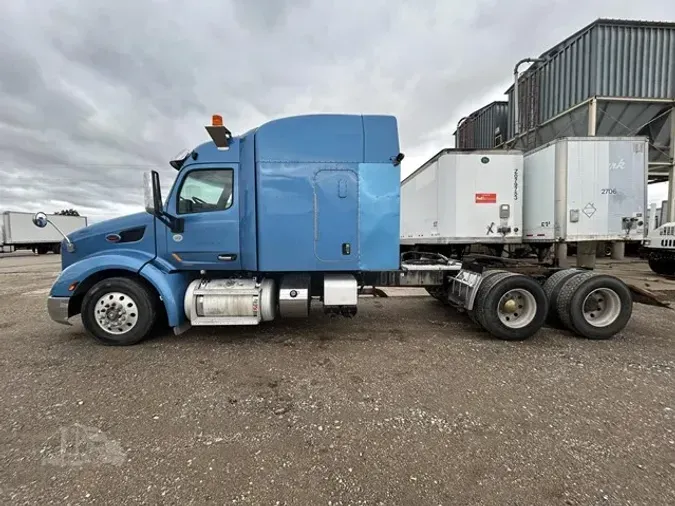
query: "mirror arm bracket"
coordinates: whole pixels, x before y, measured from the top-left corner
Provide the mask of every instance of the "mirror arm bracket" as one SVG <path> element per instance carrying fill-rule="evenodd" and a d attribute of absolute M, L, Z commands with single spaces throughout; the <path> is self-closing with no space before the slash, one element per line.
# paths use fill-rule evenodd
<path fill-rule="evenodd" d="M 155 217 L 163 223 L 174 233 L 184 233 L 184 219 L 172 216 L 160 209 L 159 212 L 156 212 Z"/>
<path fill-rule="evenodd" d="M 176 218 L 173 225 L 172 229 L 174 233 L 183 233 L 184 231 L 184 219 L 182 218 Z"/>

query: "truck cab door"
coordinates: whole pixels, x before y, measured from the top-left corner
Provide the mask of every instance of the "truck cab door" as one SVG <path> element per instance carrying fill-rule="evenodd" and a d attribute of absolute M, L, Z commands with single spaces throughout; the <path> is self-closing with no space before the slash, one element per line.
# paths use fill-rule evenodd
<path fill-rule="evenodd" d="M 222 166 L 207 164 L 196 166 L 180 174 L 167 203 L 167 212 L 184 220 L 183 233 L 174 233 L 167 229 L 166 238 L 166 254 L 164 258 L 177 268 L 197 270 L 239 270 L 241 267 L 239 235 L 239 211 L 237 185 L 238 163 L 229 163 Z"/>

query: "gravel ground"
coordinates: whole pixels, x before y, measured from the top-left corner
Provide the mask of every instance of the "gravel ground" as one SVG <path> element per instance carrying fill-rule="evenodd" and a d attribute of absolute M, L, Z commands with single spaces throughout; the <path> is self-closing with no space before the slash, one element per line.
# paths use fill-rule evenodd
<path fill-rule="evenodd" d="M 130 348 L 103 348 L 85 335 L 79 322 L 70 328 L 51 323 L 45 311 L 45 296 L 59 268 L 57 257 L 0 258 L 0 504 L 305 504 L 508 505 L 675 504 L 675 315 L 669 310 L 637 305 L 627 330 L 610 341 L 592 342 L 547 327 L 526 343 L 495 342 L 470 322 L 429 297 L 364 298 L 355 320 L 331 319 L 316 311 L 311 320 L 274 322 L 258 328 L 193 330 L 182 336 L 164 336 Z"/>

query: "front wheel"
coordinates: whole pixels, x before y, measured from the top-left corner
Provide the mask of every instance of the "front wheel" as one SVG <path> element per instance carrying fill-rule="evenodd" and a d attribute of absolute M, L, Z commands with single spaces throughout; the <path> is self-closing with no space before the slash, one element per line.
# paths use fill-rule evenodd
<path fill-rule="evenodd" d="M 146 338 L 151 332 L 157 318 L 157 306 L 155 298 L 148 288 L 139 282 L 130 278 L 116 277 L 103 280 L 97 283 L 85 294 L 81 311 L 83 324 L 85 328 L 96 340 L 105 345 L 116 346 L 126 346 L 136 344 Z"/>

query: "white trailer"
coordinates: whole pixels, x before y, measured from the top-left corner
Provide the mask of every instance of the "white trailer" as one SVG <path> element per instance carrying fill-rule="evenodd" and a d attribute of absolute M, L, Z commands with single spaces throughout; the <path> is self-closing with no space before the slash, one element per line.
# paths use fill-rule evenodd
<path fill-rule="evenodd" d="M 648 139 L 641 137 L 572 137 L 558 139 L 524 154 L 524 207 L 523 212 L 524 242 L 547 244 L 558 242 L 608 241 L 643 241 L 646 231 Z"/>
<path fill-rule="evenodd" d="M 28 249 L 33 250 L 39 254 L 44 254 L 50 252 L 59 253 L 63 237 L 56 228 L 52 226 L 43 228 L 36 227 L 33 223 L 33 213 L 11 211 L 5 211 L 2 216 L 2 249 L 12 251 L 22 249 Z M 88 225 L 87 217 L 81 216 L 48 215 L 51 222 L 67 235 Z"/>
<path fill-rule="evenodd" d="M 522 242 L 522 222 L 523 152 L 515 150 L 470 150 L 444 149 L 402 181 L 401 190 L 401 224 L 400 236 L 402 246 L 425 245 L 468 245 L 472 244 L 501 245 Z"/>

